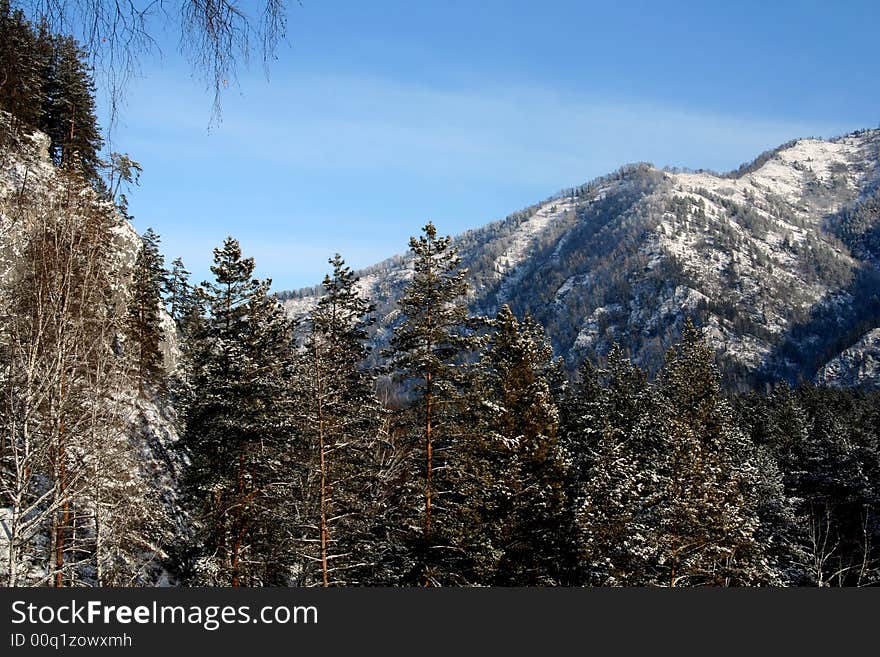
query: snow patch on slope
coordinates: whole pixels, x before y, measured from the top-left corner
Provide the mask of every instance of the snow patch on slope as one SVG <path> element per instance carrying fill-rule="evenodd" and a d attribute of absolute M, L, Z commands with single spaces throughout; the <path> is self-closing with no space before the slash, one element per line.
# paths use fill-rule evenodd
<path fill-rule="evenodd" d="M 862 336 L 859 341 L 830 361 L 820 370 L 816 377 L 817 383 L 839 387 L 862 387 L 876 389 L 880 389 L 880 328 L 876 328 Z"/>

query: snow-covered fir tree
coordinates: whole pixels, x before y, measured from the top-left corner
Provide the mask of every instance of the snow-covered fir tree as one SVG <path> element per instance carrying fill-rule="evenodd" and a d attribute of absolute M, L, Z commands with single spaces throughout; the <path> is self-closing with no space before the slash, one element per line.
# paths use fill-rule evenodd
<path fill-rule="evenodd" d="M 466 275 L 450 237 L 439 237 L 434 223 L 427 223 L 421 236 L 411 238 L 409 244 L 413 257 L 413 277 L 398 305 L 403 319 L 395 329 L 390 348 L 390 367 L 406 385 L 412 386 L 413 399 L 403 428 L 410 440 L 412 469 L 407 496 L 401 502 L 406 518 L 404 541 L 409 544 L 413 562 L 404 568 L 404 580 L 429 584 L 455 581 L 457 552 L 452 546 L 459 530 L 447 499 L 457 493 L 450 485 L 457 467 L 456 460 L 461 458 L 460 400 L 468 353 L 478 345 L 478 340 L 470 329 L 465 298 L 467 290 Z"/>
<path fill-rule="evenodd" d="M 564 571 L 570 560 L 573 528 L 565 522 L 567 461 L 558 439 L 558 412 L 549 381 L 554 369 L 552 351 L 539 326 L 529 318 L 519 322 L 508 306 L 503 306 L 492 323 L 491 338 L 480 362 L 471 399 L 473 419 L 461 450 L 466 454 L 466 474 L 459 483 L 465 538 L 464 548 L 474 563 L 474 583 L 501 585 L 552 585 L 565 582 L 570 574 Z"/>
<path fill-rule="evenodd" d="M 207 315 L 191 338 L 189 396 L 182 442 L 189 454 L 188 489 L 195 525 L 192 578 L 197 582 L 226 585 L 283 584 L 290 580 L 294 554 L 289 523 L 293 476 L 292 449 L 290 374 L 293 346 L 292 327 L 274 297 L 269 294 L 269 282 L 253 278 L 254 259 L 242 257 L 238 241 L 228 237 L 221 248 L 215 249 L 214 281 L 204 283 L 199 289 Z"/>
<path fill-rule="evenodd" d="M 662 454 L 655 471 L 661 483 L 661 493 L 654 528 L 658 550 L 656 583 L 674 586 L 682 584 L 767 584 L 773 575 L 763 545 L 758 541 L 759 521 L 755 489 L 760 473 L 756 472 L 752 444 L 736 424 L 731 407 L 722 394 L 719 373 L 714 361 L 714 354 L 697 329 L 689 322 L 684 331 L 681 342 L 670 350 L 660 380 L 660 395 L 665 410 L 666 438 Z"/>

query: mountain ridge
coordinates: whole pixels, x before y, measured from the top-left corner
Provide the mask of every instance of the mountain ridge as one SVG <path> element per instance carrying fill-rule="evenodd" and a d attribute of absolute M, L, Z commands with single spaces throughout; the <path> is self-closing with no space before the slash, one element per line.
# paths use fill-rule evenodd
<path fill-rule="evenodd" d="M 730 383 L 782 378 L 794 383 L 813 378 L 824 365 L 878 324 L 880 309 L 866 302 L 879 292 L 876 249 L 859 252 L 855 244 L 880 223 L 872 210 L 854 238 L 842 228 L 848 216 L 877 197 L 880 184 L 880 129 L 858 131 L 832 139 L 800 138 L 764 153 L 733 172 L 663 170 L 646 163 L 632 164 L 580 186 L 565 190 L 508 217 L 453 237 L 471 281 L 470 307 L 477 314 L 493 314 L 505 302 L 519 314 L 531 314 L 543 324 L 554 347 L 572 369 L 585 357 L 601 359 L 616 341 L 647 371 L 657 370 L 667 347 L 677 339 L 686 316 L 695 318 L 714 347 Z M 360 271 L 360 289 L 377 303 L 376 344 L 385 344 L 397 319 L 394 303 L 409 277 L 407 255 L 397 255 Z M 318 287 L 280 295 L 289 314 L 303 317 L 318 297 Z M 821 324 L 834 319 L 836 326 Z"/>

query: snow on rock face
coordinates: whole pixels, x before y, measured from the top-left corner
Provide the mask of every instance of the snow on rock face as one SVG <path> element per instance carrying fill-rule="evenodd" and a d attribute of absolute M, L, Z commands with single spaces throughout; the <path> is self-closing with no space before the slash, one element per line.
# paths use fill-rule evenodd
<path fill-rule="evenodd" d="M 648 165 L 632 165 L 583 187 L 549 199 L 505 219 L 465 233 L 453 240 L 471 277 L 470 306 L 473 313 L 491 315 L 505 302 L 518 314 L 530 313 L 544 326 L 555 349 L 574 368 L 584 356 L 603 356 L 614 342 L 620 342 L 637 364 L 651 370 L 663 362 L 663 352 L 676 339 L 686 317 L 695 317 L 724 362 L 736 370 L 794 378 L 814 372 L 783 371 L 787 357 L 780 351 L 792 337 L 812 343 L 822 340 L 823 327 L 797 332 L 819 314 L 837 314 L 853 305 L 852 283 L 862 264 L 835 235 L 832 224 L 835 214 L 864 198 L 880 181 L 880 130 L 867 130 L 831 140 L 802 139 L 762 156 L 738 175 L 662 172 Z M 361 272 L 361 290 L 376 303 L 378 320 L 372 338 L 383 347 L 399 317 L 395 305 L 411 275 L 411 257 L 400 255 Z M 318 301 L 313 289 L 284 302 L 289 313 L 301 317 Z"/>
<path fill-rule="evenodd" d="M 865 184 L 878 177 L 876 155 L 877 131 L 865 131 L 832 140 L 802 139 L 775 154 L 756 170 L 737 178 L 717 176 L 707 172 L 671 174 L 680 190 L 694 192 L 704 189 L 739 203 L 753 203 L 755 196 L 785 201 L 796 215 L 816 219 L 840 208 L 811 204 L 804 199 L 812 193 L 832 198 L 837 201 L 864 188 Z"/>
<path fill-rule="evenodd" d="M 586 351 L 594 347 L 604 335 L 610 323 L 609 318 L 612 314 L 621 312 L 625 309 L 619 303 L 594 309 L 590 315 L 582 322 L 582 326 L 575 340 L 575 348 Z"/>
<path fill-rule="evenodd" d="M 857 343 L 848 348 L 824 366 L 816 376 L 816 383 L 841 387 L 862 387 L 872 389 L 880 389 L 880 328 L 876 328 L 862 336 Z"/>
<path fill-rule="evenodd" d="M 26 221 L 18 210 L 18 199 L 22 197 L 34 198 L 45 204 L 49 198 L 64 192 L 56 169 L 49 158 L 50 137 L 36 130 L 29 135 L 24 135 L 13 147 L 0 149 L 0 234 L 0 283 L 7 278 L 25 240 Z M 117 215 L 117 222 L 112 228 L 112 265 L 116 275 L 115 291 L 118 302 L 122 308 L 127 304 L 131 274 L 141 243 L 140 236 L 130 222 Z M 163 350 L 164 361 L 170 372 L 175 367 L 179 356 L 174 324 L 163 306 L 160 310 L 160 320 L 163 331 L 163 344 L 159 346 Z M 104 202 L 108 209 L 112 209 L 110 202 Z M 5 115 L 0 115 L 1 124 Z"/>
<path fill-rule="evenodd" d="M 670 255 L 680 264 L 697 289 L 716 305 L 721 300 L 737 317 L 715 317 L 709 321 L 718 327 L 706 334 L 719 351 L 751 368 L 769 356 L 793 323 L 823 304 L 831 303 L 840 289 L 846 286 L 858 264 L 845 247 L 825 229 L 826 218 L 853 203 L 878 180 L 878 131 L 866 131 L 833 140 L 801 139 L 776 152 L 754 170 L 737 177 L 721 176 L 706 172 L 670 174 L 671 194 L 678 204 L 667 209 L 655 230 L 654 246 L 649 250 L 655 259 Z M 762 327 L 760 332 L 751 334 L 733 329 L 733 321 Z M 825 270 L 819 273 L 815 263 L 822 262 Z"/>
<path fill-rule="evenodd" d="M 529 218 L 522 222 L 513 233 L 509 240 L 507 249 L 495 259 L 495 270 L 502 275 L 511 271 L 530 256 L 535 241 L 548 226 L 552 222 L 560 217 L 565 213 L 574 209 L 574 202 L 570 199 L 561 199 L 546 202 Z"/>

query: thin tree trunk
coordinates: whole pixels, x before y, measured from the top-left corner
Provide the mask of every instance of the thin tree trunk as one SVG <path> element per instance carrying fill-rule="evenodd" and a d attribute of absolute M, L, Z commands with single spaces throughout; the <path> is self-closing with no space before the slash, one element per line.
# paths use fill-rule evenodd
<path fill-rule="evenodd" d="M 424 533 L 426 542 L 430 541 L 431 529 L 432 479 L 433 460 L 432 433 L 432 394 L 428 391 L 426 398 L 425 433 L 426 455 L 426 473 L 425 506 Z M 426 378 L 430 385 L 431 376 L 429 373 Z"/>
<path fill-rule="evenodd" d="M 69 502 L 65 499 L 66 491 L 66 468 L 63 461 L 64 457 L 64 450 L 63 443 L 59 445 L 58 455 L 60 463 L 59 468 L 58 491 L 59 499 L 63 500 L 59 511 L 56 515 L 55 538 L 55 576 L 54 583 L 55 587 L 64 587 L 63 577 L 65 542 L 65 530 L 70 518 Z"/>
<path fill-rule="evenodd" d="M 234 588 L 240 586 L 240 575 L 238 571 L 240 556 L 241 545 L 243 538 L 243 530 L 242 507 L 244 500 L 244 468 L 245 460 L 243 447 L 239 452 L 239 463 L 237 480 L 236 511 L 235 515 L 236 519 L 234 524 L 235 534 L 233 541 L 231 559 L 232 577 L 231 584 Z"/>
<path fill-rule="evenodd" d="M 320 541 L 322 576 L 322 583 L 325 588 L 329 586 L 328 554 L 329 532 L 327 517 L 328 496 L 327 485 L 327 464 L 325 450 L 325 432 L 323 409 L 323 392 L 317 343 L 314 348 L 318 425 L 320 469 Z"/>
<path fill-rule="evenodd" d="M 98 471 L 98 461 L 96 458 L 93 476 L 95 477 L 94 521 L 95 541 L 95 571 L 96 585 L 100 587 L 104 585 L 103 576 L 103 559 L 104 537 L 101 519 L 101 487 L 99 483 L 101 474 Z"/>
<path fill-rule="evenodd" d="M 430 546 L 431 532 L 432 488 L 433 455 L 432 434 L 432 392 L 431 390 L 432 378 L 431 372 L 426 374 L 426 388 L 425 401 L 426 405 L 425 420 L 426 469 L 425 504 L 424 533 L 426 558 Z M 430 583 L 429 573 L 425 573 L 425 585 L 429 587 Z"/>
<path fill-rule="evenodd" d="M 55 587 L 64 587 L 63 575 L 65 543 L 65 531 L 70 519 L 70 512 L 68 500 L 66 499 L 67 491 L 66 479 L 67 475 L 65 460 L 65 431 L 62 406 L 64 397 L 64 382 L 62 374 L 58 414 L 63 416 L 59 418 L 57 457 L 56 471 L 57 480 L 56 484 L 58 498 L 61 502 L 61 508 L 55 515 L 55 574 L 54 583 Z"/>

